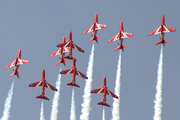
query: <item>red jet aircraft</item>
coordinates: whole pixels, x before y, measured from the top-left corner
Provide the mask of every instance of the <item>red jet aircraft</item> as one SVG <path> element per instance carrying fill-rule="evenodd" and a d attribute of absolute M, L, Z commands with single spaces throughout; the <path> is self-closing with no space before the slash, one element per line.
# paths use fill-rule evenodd
<path fill-rule="evenodd" d="M 13 70 L 14 72 L 10 75 L 8 76 L 10 77 L 16 75 L 17 75 L 18 79 L 19 77 L 20 72 L 18 72 L 18 71 L 20 64 L 26 64 L 29 62 L 26 60 L 21 59 L 21 49 L 19 49 L 16 59 L 11 63 L 4 68 L 5 69 L 9 68 L 13 66 L 15 66 Z"/>
<path fill-rule="evenodd" d="M 121 49 L 122 49 L 123 52 L 125 50 L 123 49 L 127 47 L 122 45 L 123 39 L 123 38 L 132 37 L 133 37 L 133 34 L 132 33 L 128 33 L 124 32 L 123 27 L 123 23 L 121 20 L 120 25 L 120 26 L 118 34 L 116 35 L 107 42 L 110 43 L 114 41 L 119 40 L 119 44 L 118 42 L 119 47 L 117 47 L 114 51 Z"/>
<path fill-rule="evenodd" d="M 57 65 L 63 63 L 65 66 L 65 62 L 67 62 L 67 60 L 64 60 L 64 56 L 65 52 L 68 52 L 69 50 L 69 48 L 66 48 L 60 47 L 57 51 L 53 53 L 50 57 L 51 58 L 55 56 L 60 54 L 60 58 L 59 56 L 60 61 L 57 63 L 55 64 Z M 62 44 L 66 43 L 65 37 L 63 37 Z"/>
<path fill-rule="evenodd" d="M 68 42 L 60 44 L 57 45 L 57 47 L 69 48 L 69 55 L 63 58 L 68 59 L 73 59 L 72 54 L 73 49 L 75 49 L 83 53 L 84 53 L 84 50 L 79 47 L 73 43 L 72 38 L 72 33 L 70 30 L 69 34 L 69 38 Z"/>
<path fill-rule="evenodd" d="M 97 39 L 98 41 L 100 38 L 96 36 L 98 28 L 99 29 L 103 29 L 108 27 L 106 25 L 98 24 L 98 15 L 96 12 L 93 25 L 82 33 L 82 35 L 83 35 L 92 31 L 93 31 L 93 32 L 92 36 L 94 37 L 87 42 L 92 42 L 94 40 L 98 43 Z"/>
<path fill-rule="evenodd" d="M 71 69 L 61 71 L 60 74 L 67 74 L 72 75 L 72 82 L 67 84 L 68 85 L 78 87 L 80 88 L 80 86 L 75 83 L 76 81 L 75 76 L 77 75 L 83 78 L 88 79 L 88 77 L 79 71 L 77 70 L 76 65 L 76 60 L 77 59 L 73 58 L 72 65 Z"/>
<path fill-rule="evenodd" d="M 115 94 L 108 90 L 108 88 L 106 86 L 106 77 L 104 77 L 103 80 L 103 84 L 101 88 L 92 90 L 91 93 L 98 93 L 102 94 L 103 100 L 102 98 L 102 102 L 99 102 L 98 105 L 103 105 L 108 107 L 112 107 L 106 103 L 106 95 L 112 96 L 113 97 L 117 99 L 118 99 L 118 95 L 117 97 Z"/>
<path fill-rule="evenodd" d="M 37 98 L 48 100 L 50 99 L 46 97 L 45 94 L 45 88 L 48 88 L 54 91 L 57 91 L 57 89 L 53 86 L 48 83 L 47 82 L 45 79 L 45 70 L 43 69 L 42 73 L 42 77 L 40 81 L 38 82 L 33 83 L 29 84 L 29 87 L 41 87 L 41 95 L 36 97 Z"/>
<path fill-rule="evenodd" d="M 156 45 L 161 44 L 166 45 L 164 44 L 169 42 L 165 40 L 164 39 L 164 33 L 167 32 L 176 32 L 176 29 L 168 27 L 165 25 L 165 19 L 163 14 L 161 20 L 161 25 L 155 30 L 148 35 L 148 36 L 157 35 L 155 34 L 160 34 L 160 41 L 155 44 Z"/>

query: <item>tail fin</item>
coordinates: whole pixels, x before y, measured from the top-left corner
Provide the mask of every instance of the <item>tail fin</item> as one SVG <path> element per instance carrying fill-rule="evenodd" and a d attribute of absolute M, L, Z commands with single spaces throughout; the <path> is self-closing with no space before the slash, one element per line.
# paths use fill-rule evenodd
<path fill-rule="evenodd" d="M 16 75 L 17 75 L 18 79 L 19 77 L 20 72 L 15 73 L 17 74 L 12 73 L 12 74 L 8 76 L 10 77 Z"/>
<path fill-rule="evenodd" d="M 164 40 L 162 41 L 160 41 L 155 44 L 156 45 L 164 43 L 162 44 L 167 43 L 169 42 L 165 40 Z"/>
<path fill-rule="evenodd" d="M 42 95 L 35 97 L 41 99 L 49 100 L 50 99 L 45 96 L 40 96 Z"/>
<path fill-rule="evenodd" d="M 125 46 L 120 47 L 122 48 L 118 47 L 113 51 L 116 51 L 120 49 L 122 49 L 124 52 L 124 48 L 126 48 L 126 46 Z"/>
<path fill-rule="evenodd" d="M 93 39 L 93 38 L 88 41 L 89 42 L 93 42 L 91 41 L 96 40 L 97 44 L 99 42 L 97 40 L 101 39 L 99 37 L 95 37 L 95 39 Z"/>
<path fill-rule="evenodd" d="M 104 106 L 111 107 L 110 105 L 106 103 L 104 104 L 102 103 L 104 102 L 99 102 L 98 105 L 104 105 Z"/>
<path fill-rule="evenodd" d="M 56 65 L 63 63 L 64 63 L 65 66 L 65 62 L 67 62 L 67 60 L 65 60 L 63 59 L 63 60 L 56 63 Z"/>
<path fill-rule="evenodd" d="M 78 87 L 80 88 L 80 86 L 75 83 L 73 85 L 72 81 L 71 83 L 69 83 L 66 85 Z"/>

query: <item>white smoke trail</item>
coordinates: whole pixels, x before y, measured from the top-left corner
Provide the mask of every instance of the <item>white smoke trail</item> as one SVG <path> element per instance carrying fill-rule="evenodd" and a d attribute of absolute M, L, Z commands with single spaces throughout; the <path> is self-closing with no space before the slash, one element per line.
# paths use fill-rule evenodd
<path fill-rule="evenodd" d="M 102 120 L 105 120 L 105 107 L 103 105 L 103 111 Z"/>
<path fill-rule="evenodd" d="M 58 109 L 59 103 L 58 103 L 60 96 L 60 90 L 61 78 L 61 74 L 59 74 L 58 73 L 58 77 L 56 83 L 56 89 L 59 90 L 54 92 L 54 96 L 52 104 L 51 116 L 51 120 L 57 120 Z M 60 66 L 60 70 L 59 73 L 60 73 L 60 72 L 62 68 L 61 64 Z"/>
<path fill-rule="evenodd" d="M 162 106 L 162 87 L 163 73 L 163 44 L 161 44 L 161 51 L 160 55 L 158 68 L 157 75 L 157 84 L 156 88 L 157 92 L 155 96 L 155 102 L 154 100 L 155 106 L 154 105 L 155 110 L 154 117 L 153 119 L 156 120 L 161 120 Z"/>
<path fill-rule="evenodd" d="M 70 118 L 70 120 L 76 120 L 75 106 L 75 98 L 74 87 L 72 87 L 72 92 L 71 105 Z"/>
<path fill-rule="evenodd" d="M 82 107 L 82 111 L 81 109 L 82 114 L 80 115 L 80 119 L 83 120 L 89 120 L 89 113 L 91 109 L 90 107 L 91 97 L 91 89 L 93 78 L 92 79 L 93 73 L 93 69 L 94 53 L 94 41 L 93 44 L 89 60 L 87 71 L 87 75 L 88 79 L 87 78 L 84 90 L 84 94 L 83 97 L 84 101 L 81 105 Z"/>
<path fill-rule="evenodd" d="M 11 101 L 13 96 L 13 92 L 14 82 L 13 80 L 10 90 L 8 91 L 8 95 L 5 102 L 4 106 L 3 117 L 2 115 L 1 120 L 8 120 L 10 116 L 10 111 L 9 113 L 11 106 Z"/>
<path fill-rule="evenodd" d="M 117 68 L 116 78 L 115 89 L 115 93 L 119 98 L 118 99 L 114 98 L 112 99 L 114 99 L 112 113 L 112 120 L 120 120 L 120 88 L 121 82 L 120 84 L 121 70 L 121 52 L 120 50 L 119 57 Z"/>
<path fill-rule="evenodd" d="M 44 115 L 43 102 L 43 100 L 41 100 L 41 109 L 40 116 L 40 120 L 45 120 Z"/>

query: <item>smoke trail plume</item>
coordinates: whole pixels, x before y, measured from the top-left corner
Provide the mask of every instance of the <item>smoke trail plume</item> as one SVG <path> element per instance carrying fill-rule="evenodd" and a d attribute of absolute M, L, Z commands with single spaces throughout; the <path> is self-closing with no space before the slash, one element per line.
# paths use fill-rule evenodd
<path fill-rule="evenodd" d="M 75 98 L 74 87 L 72 87 L 72 92 L 71 105 L 70 118 L 70 120 L 76 120 L 75 107 Z"/>
<path fill-rule="evenodd" d="M 41 109 L 40 116 L 40 120 L 45 120 L 44 115 L 43 102 L 43 100 L 41 100 Z"/>
<path fill-rule="evenodd" d="M 81 120 L 89 120 L 89 113 L 91 109 L 90 107 L 91 97 L 91 89 L 93 78 L 92 79 L 93 73 L 93 69 L 94 53 L 94 41 L 93 44 L 90 56 L 87 70 L 87 74 L 88 80 L 86 80 L 85 88 L 84 89 L 84 93 L 83 97 L 84 101 L 81 105 L 82 107 L 81 113 L 82 111 L 82 113 L 80 117 Z"/>
<path fill-rule="evenodd" d="M 5 102 L 4 106 L 3 117 L 2 115 L 1 120 L 8 120 L 10 116 L 10 111 L 9 113 L 11 106 L 11 101 L 13 96 L 13 92 L 14 82 L 13 80 L 10 90 L 8 91 L 8 95 Z"/>
<path fill-rule="evenodd" d="M 52 104 L 51 116 L 51 120 L 57 120 L 58 109 L 59 103 L 58 103 L 60 95 L 60 90 L 61 78 L 61 74 L 59 74 L 58 73 L 58 77 L 56 83 L 56 89 L 59 91 L 54 92 L 54 96 Z M 61 64 L 60 66 L 60 70 L 59 73 L 60 73 L 60 72 L 62 68 Z"/>
<path fill-rule="evenodd" d="M 161 51 L 160 55 L 158 68 L 157 75 L 157 84 L 156 88 L 157 92 L 156 91 L 155 99 L 154 104 L 155 102 L 155 107 L 154 105 L 155 111 L 154 118 L 152 119 L 157 120 L 161 120 L 162 106 L 162 87 L 163 73 L 163 44 L 161 44 Z"/>
<path fill-rule="evenodd" d="M 105 107 L 103 105 L 103 111 L 102 120 L 105 120 Z"/>
<path fill-rule="evenodd" d="M 121 82 L 120 84 L 121 70 L 121 52 L 120 50 L 119 57 L 117 68 L 116 78 L 115 89 L 115 93 L 119 98 L 118 99 L 112 98 L 114 99 L 112 113 L 112 120 L 120 120 L 120 86 Z"/>

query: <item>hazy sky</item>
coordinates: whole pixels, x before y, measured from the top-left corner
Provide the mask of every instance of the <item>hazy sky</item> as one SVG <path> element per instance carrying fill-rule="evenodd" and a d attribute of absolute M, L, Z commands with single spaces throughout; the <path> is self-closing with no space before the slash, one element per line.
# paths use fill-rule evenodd
<path fill-rule="evenodd" d="M 149 33 L 158 28 L 161 22 L 161 15 L 165 14 L 165 22 L 166 26 L 174 28 L 178 31 L 174 33 L 169 33 L 165 34 L 165 40 L 170 42 L 164 47 L 163 80 L 163 84 L 162 95 L 163 99 L 162 120 L 178 120 L 180 116 L 179 112 L 180 108 L 180 63 L 179 65 L 180 58 L 179 51 L 180 39 L 179 35 L 180 23 L 179 25 L 180 1 L 176 2 L 168 0 L 138 0 L 134 1 L 130 0 L 120 1 L 106 1 L 104 2 L 95 0 L 87 1 L 59 1 L 55 0 L 51 1 L 44 0 L 34 1 L 36 0 L 26 1 L 21 0 L 15 1 L 8 1 L 2 0 L 0 3 L 0 38 L 1 42 L 0 47 L 1 62 L 0 63 L 1 82 L 0 87 L 0 105 L 1 117 L 3 115 L 4 103 L 13 80 L 15 80 L 14 87 L 14 92 L 10 112 L 10 120 L 35 120 L 39 119 L 40 115 L 41 100 L 34 98 L 40 94 L 41 88 L 28 88 L 29 83 L 40 81 L 42 70 L 45 69 L 46 73 L 46 80 L 51 84 L 55 86 L 60 67 L 55 65 L 59 61 L 58 57 L 50 58 L 50 55 L 58 49 L 56 45 L 62 42 L 63 35 L 67 41 L 69 31 L 72 31 L 72 38 L 75 44 L 84 49 L 85 53 L 81 53 L 77 51 L 73 51 L 73 55 L 77 60 L 76 64 L 78 70 L 86 74 L 90 54 L 93 42 L 87 43 L 92 38 L 91 33 L 82 36 L 83 32 L 93 24 L 95 13 L 98 13 L 99 23 L 107 25 L 107 28 L 98 31 L 97 36 L 100 37 L 99 44 L 95 43 L 94 67 L 93 76 L 92 89 L 101 88 L 103 77 L 106 76 L 107 82 L 107 86 L 113 93 L 114 91 L 119 51 L 113 51 L 117 46 L 118 41 L 108 44 L 107 41 L 118 33 L 120 21 L 123 21 L 124 31 L 133 33 L 135 37 L 124 39 L 123 45 L 128 46 L 122 54 L 121 77 L 120 115 L 121 120 L 152 120 L 154 113 L 154 102 L 156 90 L 157 74 L 158 63 L 160 51 L 160 45 L 155 46 L 155 43 L 159 41 L 159 35 L 148 37 Z M 70 75 L 62 75 L 60 93 L 58 120 L 68 120 L 70 115 L 71 95 L 71 87 L 66 85 L 72 80 Z M 16 76 L 8 77 L 12 73 L 13 67 L 4 71 L 4 67 L 13 61 L 16 57 L 19 47 L 22 51 L 22 59 L 28 60 L 30 63 L 20 66 L 19 72 L 21 72 L 19 80 Z M 80 117 L 83 99 L 85 80 L 77 76 L 76 81 L 81 88 L 75 88 L 76 120 Z M 102 95 L 91 94 L 91 105 L 90 120 L 98 120 L 102 119 L 102 107 L 96 104 L 102 101 Z M 50 101 L 44 101 L 44 114 L 46 120 L 50 119 L 51 108 L 54 92 L 46 88 L 45 92 Z M 106 107 L 106 120 L 111 120 L 111 109 Z M 62 69 L 69 69 L 73 63 L 70 60 Z M 107 96 L 107 103 L 112 106 L 113 98 Z"/>

